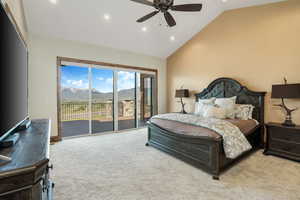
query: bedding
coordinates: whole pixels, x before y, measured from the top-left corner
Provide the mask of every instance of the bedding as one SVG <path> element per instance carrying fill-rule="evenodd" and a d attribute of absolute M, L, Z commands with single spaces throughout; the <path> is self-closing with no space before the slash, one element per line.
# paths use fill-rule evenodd
<path fill-rule="evenodd" d="M 211 118 L 205 118 L 200 116 L 189 114 L 171 113 L 163 114 L 152 117 L 151 122 L 154 124 L 156 119 L 168 120 L 178 122 L 195 126 L 208 129 L 215 133 L 214 136 L 216 134 L 223 138 L 223 144 L 224 150 L 226 157 L 232 159 L 236 158 L 243 153 L 250 150 L 252 148 L 245 136 L 241 131 L 239 127 L 232 123 L 228 121 L 219 119 Z M 208 135 L 212 133 L 211 132 L 209 133 L 203 133 Z M 195 134 L 195 130 L 190 133 Z"/>
<path fill-rule="evenodd" d="M 214 131 L 203 127 L 193 125 L 180 122 L 163 119 L 155 118 L 151 118 L 150 122 L 164 129 L 177 134 L 199 137 L 209 137 L 214 139 L 218 139 L 223 137 L 222 136 Z M 251 119 L 251 120 L 230 119 L 224 119 L 227 121 L 233 124 L 239 128 L 242 133 L 246 136 L 250 135 L 257 127 L 258 125 L 256 121 Z"/>
<path fill-rule="evenodd" d="M 213 106 L 209 105 L 204 108 L 203 117 L 207 118 L 211 118 L 224 119 L 226 118 L 226 109 L 215 106 Z"/>
<path fill-rule="evenodd" d="M 235 117 L 236 119 L 240 119 L 245 120 L 252 119 L 252 115 L 253 113 L 254 107 L 253 105 L 245 104 L 237 104 L 236 107 Z"/>
<path fill-rule="evenodd" d="M 199 100 L 199 101 L 195 103 L 195 110 L 194 114 L 202 116 L 204 112 L 204 111 L 206 108 L 206 106 L 212 105 L 216 104 L 215 103 L 216 98 L 209 98 L 211 99 L 207 99 Z"/>
<path fill-rule="evenodd" d="M 226 118 L 233 119 L 235 118 L 236 108 L 236 102 L 237 96 L 233 96 L 235 97 L 225 98 L 217 98 L 215 102 L 215 103 L 217 106 L 226 110 Z"/>

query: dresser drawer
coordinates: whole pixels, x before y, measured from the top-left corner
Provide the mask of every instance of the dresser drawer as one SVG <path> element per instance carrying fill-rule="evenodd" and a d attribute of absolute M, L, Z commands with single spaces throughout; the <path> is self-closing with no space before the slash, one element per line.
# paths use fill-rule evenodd
<path fill-rule="evenodd" d="M 293 143 L 285 142 L 281 140 L 273 139 L 271 139 L 269 145 L 269 147 L 271 150 L 284 152 L 288 154 L 293 154 L 291 155 L 299 156 L 300 158 L 300 144 L 298 143 Z"/>
<path fill-rule="evenodd" d="M 273 139 L 277 139 L 284 140 L 290 142 L 300 143 L 300 134 L 299 130 L 292 129 L 288 128 L 274 127 L 269 127 L 269 136 L 271 140 Z"/>
<path fill-rule="evenodd" d="M 31 173 L 27 174 L 23 174 L 16 176 L 10 177 L 3 179 L 0 180 L 0 193 L 3 193 L 8 192 L 12 190 L 16 190 L 19 188 L 25 187 L 31 185 L 33 182 L 33 174 Z"/>
<path fill-rule="evenodd" d="M 11 194 L 3 196 L 0 196 L 0 200 L 29 200 L 31 199 L 31 195 L 29 194 L 31 194 L 30 189 L 26 190 L 25 190 Z"/>

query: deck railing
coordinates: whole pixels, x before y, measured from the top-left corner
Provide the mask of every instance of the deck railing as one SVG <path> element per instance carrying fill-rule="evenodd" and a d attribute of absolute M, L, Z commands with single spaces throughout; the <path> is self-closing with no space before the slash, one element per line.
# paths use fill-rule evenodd
<path fill-rule="evenodd" d="M 68 102 L 66 103 L 62 103 L 61 106 L 61 121 L 66 121 L 85 120 L 89 120 L 90 116 L 89 107 L 89 103 L 87 102 Z M 91 112 L 93 120 L 110 121 L 114 120 L 113 119 L 113 103 L 111 102 L 103 102 L 99 103 L 92 103 L 91 108 L 92 112 Z M 125 119 L 134 119 L 135 107 L 135 102 L 131 100 L 127 100 L 129 101 L 125 101 L 119 102 L 118 111 L 120 120 Z M 150 115 L 150 106 L 145 108 L 146 114 L 145 112 L 145 116 Z"/>
<path fill-rule="evenodd" d="M 64 121 L 85 120 L 89 120 L 90 116 L 89 107 L 89 103 L 87 102 L 70 102 L 68 103 L 62 103 L 61 106 L 61 120 Z M 91 110 L 92 108 L 92 118 L 96 120 L 111 120 L 112 118 L 112 105 L 111 101 L 106 103 L 92 103 Z"/>

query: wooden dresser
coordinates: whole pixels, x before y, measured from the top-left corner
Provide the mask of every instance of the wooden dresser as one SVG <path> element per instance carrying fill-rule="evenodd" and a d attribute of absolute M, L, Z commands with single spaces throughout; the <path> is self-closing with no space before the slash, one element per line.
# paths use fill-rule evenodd
<path fill-rule="evenodd" d="M 50 121 L 45 119 L 33 120 L 30 128 L 20 132 L 20 138 L 16 145 L 10 148 L 0 150 L 0 155 L 10 156 L 12 158 L 12 162 L 5 164 L 2 160 L 0 163 L 0 200 L 52 200 L 52 190 L 54 185 L 49 178 L 49 173 L 51 166 L 49 166 L 49 156 L 50 134 Z"/>
<path fill-rule="evenodd" d="M 288 127 L 280 125 L 282 124 L 276 123 L 270 123 L 266 124 L 267 133 L 266 144 L 264 154 L 267 155 L 273 155 L 283 157 L 297 161 L 300 161 L 300 126 L 292 127 Z"/>

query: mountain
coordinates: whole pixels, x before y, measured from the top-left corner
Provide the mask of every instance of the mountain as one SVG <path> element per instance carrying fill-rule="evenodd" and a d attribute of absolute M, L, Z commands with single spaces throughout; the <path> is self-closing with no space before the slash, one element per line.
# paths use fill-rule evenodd
<path fill-rule="evenodd" d="M 88 89 L 68 88 L 63 88 L 62 91 L 62 101 L 65 102 L 70 102 L 79 101 L 81 102 L 88 101 L 89 97 L 89 91 Z M 92 98 L 97 102 L 105 102 L 113 99 L 113 94 L 112 92 L 108 93 L 103 93 L 93 89 L 92 92 Z M 119 101 L 128 100 L 134 100 L 135 96 L 135 90 L 133 87 L 132 89 L 128 89 L 122 90 L 118 92 Z"/>

